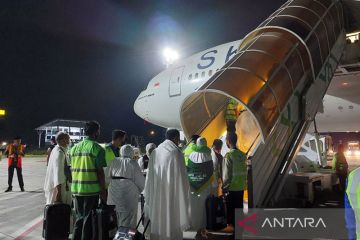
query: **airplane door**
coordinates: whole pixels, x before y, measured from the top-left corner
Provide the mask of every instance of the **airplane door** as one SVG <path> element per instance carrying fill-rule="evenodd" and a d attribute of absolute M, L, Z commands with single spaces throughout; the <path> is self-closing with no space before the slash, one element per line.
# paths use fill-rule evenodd
<path fill-rule="evenodd" d="M 174 69 L 171 75 L 169 83 L 169 96 L 171 97 L 181 95 L 181 81 L 184 68 L 184 66 L 180 67 L 179 67 L 175 69 Z"/>

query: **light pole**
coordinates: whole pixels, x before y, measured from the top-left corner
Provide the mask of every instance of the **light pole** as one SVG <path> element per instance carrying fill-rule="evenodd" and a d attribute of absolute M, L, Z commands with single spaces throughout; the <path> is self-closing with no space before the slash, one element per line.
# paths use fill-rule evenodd
<path fill-rule="evenodd" d="M 164 61 L 165 66 L 166 64 L 166 68 L 167 68 L 176 61 L 179 57 L 179 56 L 178 52 L 170 48 L 165 48 L 163 51 Z"/>

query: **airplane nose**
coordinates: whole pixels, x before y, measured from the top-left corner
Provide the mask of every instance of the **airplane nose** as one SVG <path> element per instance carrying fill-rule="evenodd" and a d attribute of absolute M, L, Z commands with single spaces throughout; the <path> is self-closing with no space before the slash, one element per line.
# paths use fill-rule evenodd
<path fill-rule="evenodd" d="M 148 108 L 146 106 L 146 101 L 140 96 L 143 94 L 140 94 L 136 100 L 134 104 L 134 112 L 140 117 L 146 120 L 148 113 Z"/>
<path fill-rule="evenodd" d="M 141 106 L 139 101 L 137 98 L 134 104 L 134 111 L 139 117 L 143 118 L 142 113 L 141 115 L 142 111 Z"/>

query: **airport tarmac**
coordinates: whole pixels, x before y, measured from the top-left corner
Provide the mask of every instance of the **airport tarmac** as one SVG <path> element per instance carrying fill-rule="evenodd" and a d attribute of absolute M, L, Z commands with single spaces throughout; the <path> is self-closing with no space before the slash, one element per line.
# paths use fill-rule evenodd
<path fill-rule="evenodd" d="M 43 186 L 46 169 L 46 157 L 25 157 L 23 160 L 23 173 L 25 192 L 21 192 L 19 186 L 16 173 L 14 173 L 13 184 L 13 191 L 8 193 L 3 192 L 7 189 L 7 179 L 8 175 L 7 170 L 7 159 L 3 159 L 0 163 L 0 234 L 0 239 L 3 240 L 14 239 L 18 240 L 25 239 L 42 239 L 41 235 L 42 227 L 43 211 L 45 203 L 45 199 L 43 191 Z"/>
<path fill-rule="evenodd" d="M 46 157 L 25 157 L 23 160 L 23 175 L 25 187 L 25 192 L 21 192 L 19 186 L 16 173 L 14 173 L 13 184 L 13 191 L 8 193 L 3 192 L 7 189 L 7 159 L 3 158 L 0 162 L 0 240 L 8 240 L 12 239 L 21 240 L 38 240 L 42 239 L 42 229 L 43 211 L 45 204 L 45 199 L 43 190 L 43 186 L 46 170 Z M 193 238 L 196 233 L 190 232 L 188 233 L 184 233 L 184 239 Z M 140 217 L 141 210 L 139 206 L 138 216 Z M 142 225 L 139 230 L 142 230 Z"/>
<path fill-rule="evenodd" d="M 3 159 L 0 162 L 0 224 L 0 240 L 8 240 L 13 239 L 20 240 L 24 239 L 29 240 L 41 239 L 43 211 L 45 202 L 45 199 L 43 191 L 43 184 L 46 171 L 46 166 L 45 157 L 25 157 L 23 160 L 23 174 L 25 185 L 25 192 L 21 192 L 18 183 L 16 173 L 14 174 L 13 185 L 13 191 L 8 193 L 3 192 L 7 189 L 7 159 Z M 350 169 L 353 169 L 360 164 L 360 156 L 347 157 Z M 184 232 L 184 238 L 189 239 L 193 238 L 195 233 L 193 232 Z"/>

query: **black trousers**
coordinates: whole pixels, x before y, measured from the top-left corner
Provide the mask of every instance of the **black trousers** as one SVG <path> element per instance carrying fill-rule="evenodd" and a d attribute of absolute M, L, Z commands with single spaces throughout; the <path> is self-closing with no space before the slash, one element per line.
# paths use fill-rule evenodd
<path fill-rule="evenodd" d="M 226 120 L 227 130 L 227 132 L 232 132 L 236 133 L 236 120 Z"/>
<path fill-rule="evenodd" d="M 337 175 L 339 179 L 340 186 L 340 190 L 341 192 L 345 192 L 346 188 L 346 184 L 347 174 L 345 173 L 346 174 L 342 173 L 337 173 Z"/>
<path fill-rule="evenodd" d="M 22 173 L 22 168 L 15 167 L 13 166 L 9 166 L 8 169 L 8 186 L 11 187 L 12 187 L 12 182 L 14 173 L 14 169 L 16 169 L 17 173 L 17 174 L 18 179 L 19 185 L 22 189 L 24 186 L 23 178 Z"/>
<path fill-rule="evenodd" d="M 92 210 L 94 210 L 97 208 L 99 201 L 99 195 L 96 195 L 92 196 L 74 196 L 75 217 L 76 217 L 74 226 L 73 235 L 73 240 L 89 240 L 93 239 L 92 217 L 91 216 Z"/>
<path fill-rule="evenodd" d="M 238 208 L 243 208 L 243 199 L 244 191 L 229 191 L 229 193 L 226 198 L 227 216 L 227 223 L 232 225 L 235 226 L 235 209 Z"/>

